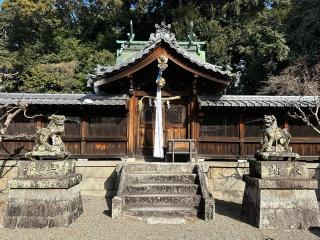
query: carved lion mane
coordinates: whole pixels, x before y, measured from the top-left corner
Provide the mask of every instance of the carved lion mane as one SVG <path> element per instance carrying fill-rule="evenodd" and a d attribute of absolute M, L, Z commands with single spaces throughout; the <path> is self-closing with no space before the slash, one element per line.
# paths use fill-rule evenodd
<path fill-rule="evenodd" d="M 278 127 L 277 122 L 277 121 L 274 115 L 265 115 L 264 118 L 264 125 L 263 134 L 261 140 L 261 145 L 262 143 L 261 150 L 259 151 L 263 152 L 276 151 L 276 152 L 289 151 L 289 147 L 288 147 L 291 137 L 291 136 L 286 128 L 282 129 Z"/>

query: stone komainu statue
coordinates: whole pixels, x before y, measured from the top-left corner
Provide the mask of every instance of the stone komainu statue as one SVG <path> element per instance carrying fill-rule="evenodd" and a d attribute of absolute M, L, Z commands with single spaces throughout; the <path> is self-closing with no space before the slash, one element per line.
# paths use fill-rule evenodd
<path fill-rule="evenodd" d="M 283 129 L 278 127 L 276 119 L 274 115 L 264 115 L 264 124 L 263 133 L 261 139 L 261 148 L 255 154 L 255 158 L 258 160 L 294 160 L 300 158 L 299 154 L 292 152 L 292 150 L 289 146 L 290 141 L 291 137 L 287 129 Z"/>
<path fill-rule="evenodd" d="M 261 147 L 260 151 L 263 152 L 286 152 L 291 151 L 289 148 L 289 143 L 291 138 L 290 134 L 286 128 L 283 129 L 278 127 L 277 122 L 277 121 L 274 115 L 265 115 L 264 118 L 264 125 L 263 134 L 261 140 Z"/>
<path fill-rule="evenodd" d="M 70 155 L 70 154 L 66 149 L 64 144 L 60 136 L 64 131 L 64 126 L 65 116 L 61 115 L 51 115 L 48 119 L 50 120 L 48 125 L 46 128 L 42 128 L 38 130 L 35 136 L 35 145 L 32 151 L 25 154 L 26 158 L 33 159 L 38 158 L 42 159 L 43 158 L 54 158 L 63 159 Z"/>

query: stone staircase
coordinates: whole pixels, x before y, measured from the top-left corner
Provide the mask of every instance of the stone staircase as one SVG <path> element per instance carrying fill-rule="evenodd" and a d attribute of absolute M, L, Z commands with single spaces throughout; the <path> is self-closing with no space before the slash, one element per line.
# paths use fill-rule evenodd
<path fill-rule="evenodd" d="M 201 216 L 206 220 L 214 220 L 214 201 L 208 192 L 206 182 L 206 177 L 202 166 L 198 164 L 182 163 L 128 163 L 118 166 L 118 178 L 119 182 L 117 195 L 112 201 L 112 218 L 116 218 L 122 216 L 133 216 L 141 219 L 153 217 L 168 218 L 187 217 L 194 218 Z"/>

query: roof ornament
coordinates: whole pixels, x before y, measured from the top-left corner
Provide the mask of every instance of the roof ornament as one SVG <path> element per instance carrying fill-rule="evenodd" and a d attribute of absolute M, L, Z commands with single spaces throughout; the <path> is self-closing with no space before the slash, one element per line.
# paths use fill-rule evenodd
<path fill-rule="evenodd" d="M 190 21 L 190 26 L 187 36 L 188 40 L 190 45 L 193 45 L 194 41 L 194 39 L 196 36 L 196 35 L 193 30 L 194 26 L 193 21 Z"/>
<path fill-rule="evenodd" d="M 95 71 L 95 75 L 100 76 L 104 75 L 105 72 L 109 70 L 108 69 L 111 67 L 107 66 L 103 66 L 98 64 L 94 70 Z"/>
<path fill-rule="evenodd" d="M 168 66 L 167 61 L 168 63 L 168 57 L 167 57 L 164 55 L 160 55 L 158 59 L 157 58 L 158 62 L 158 65 L 159 69 L 163 72 Z"/>
<path fill-rule="evenodd" d="M 200 55 L 201 48 L 199 43 L 197 43 L 195 37 L 196 39 L 196 33 L 195 35 L 193 28 L 194 30 L 194 25 L 193 21 L 190 21 L 190 25 L 187 36 L 189 42 L 189 46 L 191 46 L 195 45 L 197 49 L 197 54 Z"/>
<path fill-rule="evenodd" d="M 170 41 L 176 41 L 175 34 L 170 31 L 171 27 L 171 24 L 166 25 L 164 21 L 159 25 L 160 24 L 155 24 L 156 32 L 151 34 L 150 35 L 149 41 L 154 42 L 161 38 L 164 39 L 164 38 Z"/>
<path fill-rule="evenodd" d="M 133 31 L 133 22 L 134 21 L 130 20 L 130 33 L 127 33 L 129 46 L 130 46 L 130 45 L 133 41 L 135 37 L 135 33 Z M 117 54 L 117 57 L 121 56 L 124 50 L 125 45 L 126 41 L 121 41 L 118 43 L 121 43 L 120 49 L 117 49 L 116 56 Z"/>
<path fill-rule="evenodd" d="M 168 63 L 168 57 L 164 56 L 166 55 L 162 55 L 156 60 L 158 60 L 158 64 L 159 72 L 158 77 L 156 81 L 157 87 L 159 87 L 161 90 L 165 85 L 166 81 L 165 80 L 162 76 L 162 72 L 168 67 L 167 61 Z"/>
<path fill-rule="evenodd" d="M 134 21 L 130 20 L 130 33 L 127 33 L 128 39 L 129 39 L 129 43 L 131 43 L 134 39 L 135 35 L 133 31 L 133 22 Z"/>

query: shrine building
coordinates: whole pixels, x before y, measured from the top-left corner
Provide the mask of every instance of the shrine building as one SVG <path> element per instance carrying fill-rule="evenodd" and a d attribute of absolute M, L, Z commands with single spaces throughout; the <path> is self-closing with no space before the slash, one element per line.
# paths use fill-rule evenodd
<path fill-rule="evenodd" d="M 278 120 L 278 125 L 289 129 L 292 136 L 291 145 L 294 151 L 301 155 L 301 159 L 312 161 L 317 160 L 320 153 L 320 136 L 301 121 L 290 117 L 288 113 L 296 103 L 306 108 L 314 105 L 313 97 L 289 96 L 268 96 L 224 95 L 225 90 L 237 80 L 237 75 L 229 66 L 223 67 L 207 63 L 204 48 L 205 42 L 196 42 L 192 41 L 178 42 L 168 24 L 156 25 L 156 32 L 151 34 L 148 41 L 137 41 L 132 37 L 126 41 L 118 41 L 120 47 L 117 52 L 117 60 L 115 66 L 97 66 L 88 82 L 95 93 L 89 94 L 46 94 L 24 93 L 0 93 L 0 104 L 11 103 L 23 100 L 29 104 L 31 115 L 40 113 L 44 115 L 31 120 L 23 117 L 17 118 L 9 127 L 8 134 L 15 134 L 33 135 L 38 128 L 45 127 L 49 114 L 61 114 L 66 116 L 65 132 L 62 138 L 73 158 L 93 160 L 154 161 L 153 155 L 156 113 L 155 108 L 155 100 L 157 89 L 157 80 L 159 72 L 159 58 L 165 57 L 167 66 L 161 73 L 164 83 L 161 92 L 164 159 L 155 159 L 159 161 L 172 161 L 174 156 L 176 161 L 189 161 L 190 159 L 198 161 L 229 161 L 234 162 L 240 159 L 251 159 L 259 146 L 264 114 L 274 114 Z M 7 139 L 0 146 L 1 159 L 23 158 L 25 153 L 31 150 L 33 145 L 32 139 L 23 137 L 16 139 Z"/>

